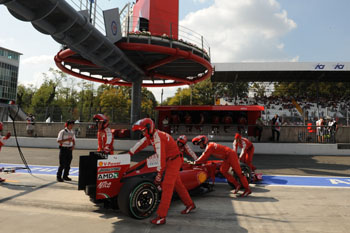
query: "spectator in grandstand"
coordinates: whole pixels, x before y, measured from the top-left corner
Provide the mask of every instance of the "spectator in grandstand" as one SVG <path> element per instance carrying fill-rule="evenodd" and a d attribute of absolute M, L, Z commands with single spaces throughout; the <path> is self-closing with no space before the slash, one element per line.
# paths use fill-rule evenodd
<path fill-rule="evenodd" d="M 317 138 L 317 142 L 319 142 L 323 143 L 324 141 L 324 121 L 323 117 L 320 117 L 318 121 L 316 121 L 316 130 Z"/>
<path fill-rule="evenodd" d="M 258 141 L 260 142 L 263 129 L 264 124 L 262 120 L 261 115 L 256 119 L 256 121 L 254 131 L 254 137 L 256 138 L 258 135 Z"/>
<path fill-rule="evenodd" d="M 186 126 L 186 132 L 191 132 L 192 130 L 192 118 L 191 116 L 187 111 L 184 118 Z"/>
<path fill-rule="evenodd" d="M 275 133 L 276 135 L 276 141 L 279 142 L 280 133 L 280 129 L 281 121 L 277 113 L 272 120 L 271 122 L 272 126 L 272 141 L 275 141 Z"/>

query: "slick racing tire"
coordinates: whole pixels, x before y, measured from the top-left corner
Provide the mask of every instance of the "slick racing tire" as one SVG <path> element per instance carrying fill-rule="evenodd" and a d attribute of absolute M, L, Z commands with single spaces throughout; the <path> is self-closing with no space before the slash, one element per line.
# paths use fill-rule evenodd
<path fill-rule="evenodd" d="M 244 175 L 247 179 L 248 183 L 251 183 L 253 179 L 252 173 L 250 167 L 244 163 L 240 162 L 240 166 L 242 171 L 243 177 Z M 234 176 L 234 177 L 239 183 L 240 181 L 240 180 L 238 176 L 234 173 L 232 169 L 231 168 L 229 172 Z M 235 188 L 235 185 L 230 182 L 227 183 L 233 188 Z"/>
<path fill-rule="evenodd" d="M 147 180 L 137 177 L 127 180 L 126 182 L 122 187 L 120 192 L 118 196 L 118 205 L 122 213 L 123 213 L 133 218 L 138 219 L 143 219 L 148 217 L 152 215 L 156 210 L 158 206 L 160 199 L 160 194 L 156 186 L 151 181 Z"/>

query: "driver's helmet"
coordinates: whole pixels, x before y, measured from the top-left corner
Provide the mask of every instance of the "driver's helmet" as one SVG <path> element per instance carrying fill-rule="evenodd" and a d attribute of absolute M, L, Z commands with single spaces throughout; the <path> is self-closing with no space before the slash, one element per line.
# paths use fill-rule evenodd
<path fill-rule="evenodd" d="M 132 127 L 132 131 L 138 131 L 136 130 L 144 131 L 146 132 L 145 136 L 148 137 L 152 137 L 155 131 L 155 125 L 152 119 L 148 118 L 143 118 L 145 119 L 138 120 Z"/>
<path fill-rule="evenodd" d="M 202 141 L 206 146 L 208 143 L 208 138 L 204 135 L 199 135 L 192 139 L 192 143 L 195 145 L 199 145 Z"/>
<path fill-rule="evenodd" d="M 186 135 L 181 135 L 177 138 L 177 142 L 178 144 L 181 143 L 184 145 L 186 145 L 187 141 L 188 141 Z"/>
<path fill-rule="evenodd" d="M 105 115 L 101 114 L 97 114 L 93 116 L 93 121 L 95 121 L 97 126 L 98 122 L 103 122 L 102 127 L 102 129 L 106 129 L 104 128 L 108 127 L 109 123 L 109 121 L 107 117 Z"/>

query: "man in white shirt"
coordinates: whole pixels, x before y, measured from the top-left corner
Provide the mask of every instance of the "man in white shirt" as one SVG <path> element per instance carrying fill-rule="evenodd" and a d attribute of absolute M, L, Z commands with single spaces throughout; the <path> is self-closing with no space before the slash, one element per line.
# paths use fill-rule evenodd
<path fill-rule="evenodd" d="M 74 149 L 76 138 L 73 130 L 72 130 L 74 126 L 74 121 L 72 120 L 68 120 L 65 124 L 65 128 L 60 131 L 57 138 L 57 142 L 58 142 L 60 146 L 59 147 L 60 150 L 59 155 L 59 167 L 57 173 L 57 181 L 59 182 L 63 182 L 64 180 L 69 181 L 72 179 L 68 177 L 70 168 L 70 166 L 72 159 L 72 153 Z M 62 178 L 62 174 L 63 172 L 63 176 Z"/>

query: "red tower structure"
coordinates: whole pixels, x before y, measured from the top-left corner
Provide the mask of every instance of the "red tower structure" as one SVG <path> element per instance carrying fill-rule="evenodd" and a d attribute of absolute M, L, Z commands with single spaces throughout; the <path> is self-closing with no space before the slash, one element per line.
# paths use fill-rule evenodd
<path fill-rule="evenodd" d="M 152 35 L 156 35 L 161 36 L 165 34 L 174 39 L 178 39 L 179 4 L 178 0 L 166 0 L 168 1 L 160 0 L 137 0 L 135 5 L 133 9 L 133 19 L 137 19 L 133 23 L 133 31 L 141 31 L 143 30 L 151 32 Z"/>

